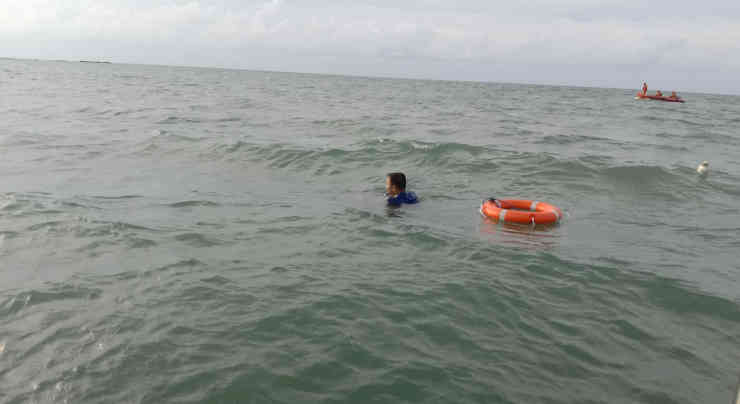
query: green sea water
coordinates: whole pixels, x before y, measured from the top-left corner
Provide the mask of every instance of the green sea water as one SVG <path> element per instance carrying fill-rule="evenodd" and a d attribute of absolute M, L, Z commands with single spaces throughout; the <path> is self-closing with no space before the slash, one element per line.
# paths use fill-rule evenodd
<path fill-rule="evenodd" d="M 557 87 L 488 83 L 421 81 L 190 68 L 0 60 L 0 403 L 610 403 L 730 403 L 740 370 L 740 207 L 740 97 L 684 93 L 685 104 L 633 100 L 634 90 Z M 538 227 L 497 224 L 479 215 L 480 200 L 489 197 L 544 200 L 560 207 L 566 214 L 559 226 Z M 384 175 L 392 171 L 403 171 L 422 202 L 392 210 L 384 205 Z M 703 160 L 710 161 L 710 175 L 701 178 L 694 169 Z"/>

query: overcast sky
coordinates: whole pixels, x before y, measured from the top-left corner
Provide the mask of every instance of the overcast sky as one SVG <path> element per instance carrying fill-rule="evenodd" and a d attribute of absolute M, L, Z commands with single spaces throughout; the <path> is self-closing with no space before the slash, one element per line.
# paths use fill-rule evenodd
<path fill-rule="evenodd" d="M 0 0 L 0 57 L 80 60 L 91 59 L 129 63 L 166 64 L 381 76 L 636 88 L 646 79 L 652 89 L 730 93 L 740 94 L 740 0 L 693 1 L 683 0 L 458 0 L 373 0 Z"/>

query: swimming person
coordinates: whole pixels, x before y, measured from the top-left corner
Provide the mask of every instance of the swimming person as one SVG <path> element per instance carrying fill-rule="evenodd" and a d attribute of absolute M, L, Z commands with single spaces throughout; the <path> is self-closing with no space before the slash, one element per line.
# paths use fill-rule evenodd
<path fill-rule="evenodd" d="M 405 203 L 408 204 L 414 204 L 418 202 L 418 198 L 414 192 L 406 192 L 406 178 L 404 174 L 399 172 L 396 172 L 387 174 L 386 179 L 386 196 L 388 197 L 387 201 L 388 205 L 395 206 L 399 206 Z"/>

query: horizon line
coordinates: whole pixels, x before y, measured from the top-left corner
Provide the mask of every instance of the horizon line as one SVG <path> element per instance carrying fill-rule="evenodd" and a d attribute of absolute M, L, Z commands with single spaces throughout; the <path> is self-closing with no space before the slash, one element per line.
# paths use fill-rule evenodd
<path fill-rule="evenodd" d="M 509 82 L 490 80 L 445 79 L 424 77 L 404 77 L 380 75 L 374 75 L 343 73 L 314 72 L 308 71 L 304 72 L 298 71 L 253 69 L 242 67 L 230 67 L 207 65 L 192 65 L 145 63 L 117 62 L 109 60 L 87 59 L 71 60 L 73 59 L 51 59 L 29 58 L 21 58 L 5 56 L 0 56 L 0 60 L 30 61 L 47 62 L 80 63 L 110 65 L 121 65 L 140 66 L 163 67 L 190 68 L 216 70 L 247 71 L 252 72 L 290 74 L 296 74 L 343 77 L 354 78 L 396 80 L 425 81 L 459 83 L 499 84 L 510 85 L 525 85 L 549 87 L 567 87 L 589 89 L 624 90 L 631 90 L 640 91 L 639 87 L 635 88 L 611 87 L 598 87 L 586 85 L 572 84 L 560 84 L 537 82 Z M 682 93 L 700 95 L 740 96 L 740 93 L 707 93 L 687 91 L 681 91 Z"/>

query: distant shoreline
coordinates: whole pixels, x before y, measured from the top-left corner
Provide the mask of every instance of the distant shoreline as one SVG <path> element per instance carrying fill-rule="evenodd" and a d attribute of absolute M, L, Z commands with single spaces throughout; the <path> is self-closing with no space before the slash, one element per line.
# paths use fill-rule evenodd
<path fill-rule="evenodd" d="M 639 87 L 626 87 L 594 86 L 579 84 L 532 82 L 524 81 L 508 81 L 438 78 L 408 77 L 384 75 L 370 75 L 346 73 L 333 73 L 310 71 L 295 71 L 274 69 L 268 70 L 242 67 L 202 65 L 168 64 L 136 63 L 102 61 L 78 60 L 23 58 L 0 56 L 0 60 L 51 62 L 76 63 L 107 64 L 115 64 L 119 66 L 129 65 L 134 66 L 148 66 L 153 67 L 207 69 L 272 73 L 303 74 L 311 75 L 345 77 L 373 79 L 429 81 L 442 82 L 476 83 L 489 84 L 522 85 L 549 87 L 570 87 L 587 89 L 618 90 L 626 90 L 633 93 L 639 91 Z M 682 94 L 703 95 L 740 96 L 740 93 L 724 92 L 707 92 L 677 88 L 676 91 Z"/>

